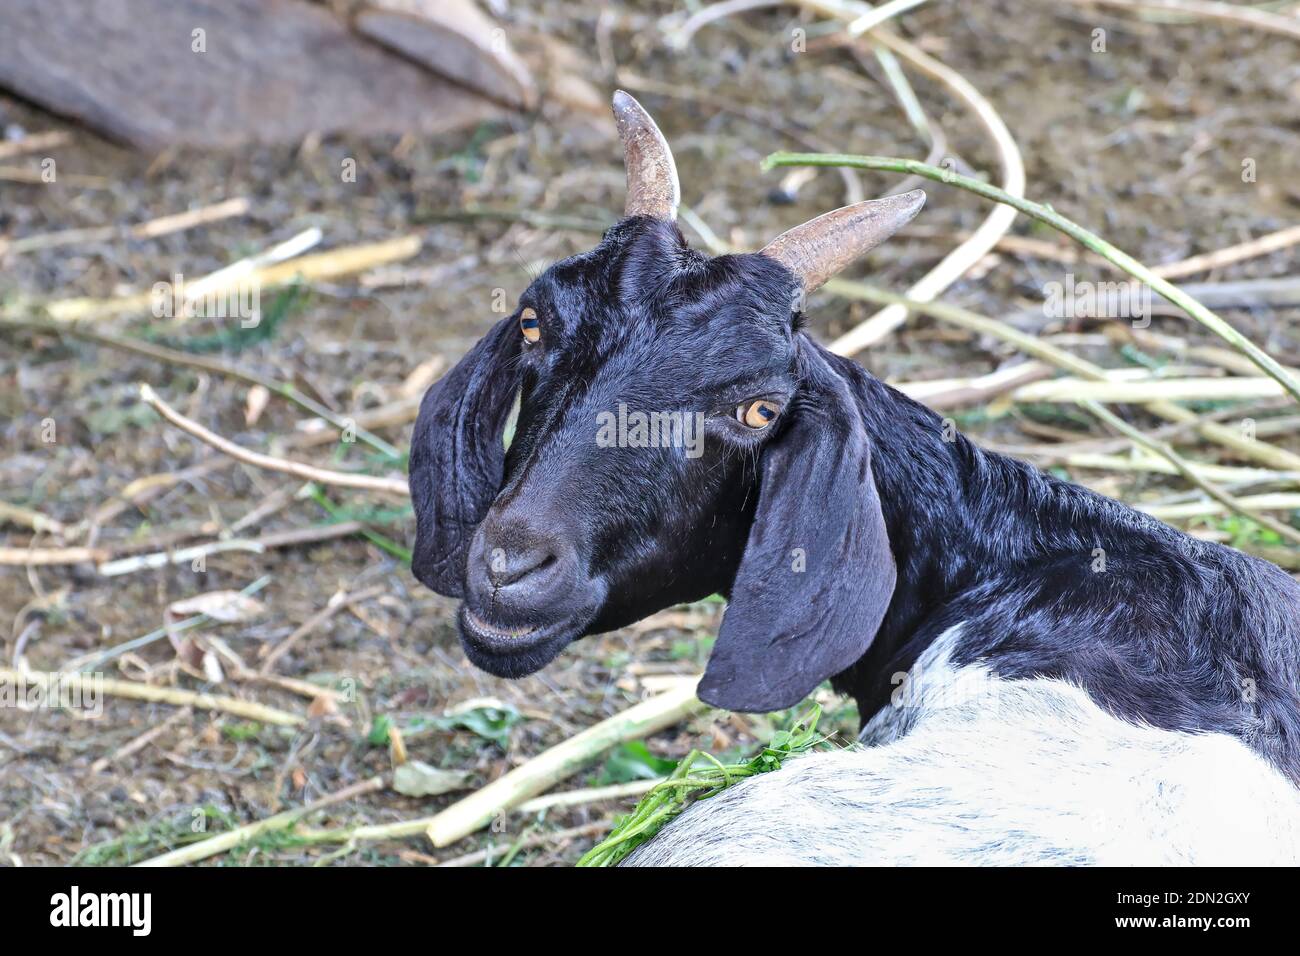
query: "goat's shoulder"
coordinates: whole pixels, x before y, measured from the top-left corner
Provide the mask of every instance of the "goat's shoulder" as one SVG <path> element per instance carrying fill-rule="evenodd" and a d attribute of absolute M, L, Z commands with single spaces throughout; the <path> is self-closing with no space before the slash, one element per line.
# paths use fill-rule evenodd
<path fill-rule="evenodd" d="M 1061 554 L 1012 573 L 991 576 L 952 603 L 947 613 L 966 622 L 950 653 L 956 666 L 980 662 L 1006 678 L 1059 677 L 1081 687 L 1110 712 L 1129 720 L 1178 731 L 1221 732 L 1240 738 L 1300 782 L 1300 587 L 1277 568 L 1229 549 L 1188 539 L 1186 546 L 1170 547 L 1119 543 L 1103 555 Z"/>

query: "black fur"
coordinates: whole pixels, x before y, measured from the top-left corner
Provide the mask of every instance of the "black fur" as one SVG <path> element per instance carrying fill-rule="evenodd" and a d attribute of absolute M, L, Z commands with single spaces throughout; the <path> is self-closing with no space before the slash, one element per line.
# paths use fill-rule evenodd
<path fill-rule="evenodd" d="M 1118 716 L 1171 730 L 1233 733 L 1300 781 L 1300 586 L 1278 567 L 1216 543 L 1200 541 L 1120 503 L 1043 473 L 1029 465 L 979 448 L 959 435 L 946 442 L 940 416 L 877 381 L 852 362 L 835 358 L 840 374 L 853 383 L 875 451 L 875 471 L 899 579 L 886 619 L 868 653 L 834 683 L 855 696 L 867 716 L 888 701 L 893 675 L 906 670 L 930 641 L 950 626 L 964 621 L 953 663 L 985 662 L 1004 678 L 1051 676 L 1069 679 Z"/>
<path fill-rule="evenodd" d="M 956 662 L 984 661 L 1003 677 L 1060 676 L 1077 683 L 1117 715 L 1168 729 L 1233 733 L 1300 780 L 1300 586 L 1275 567 L 1219 545 L 1197 541 L 1134 510 L 945 433 L 943 420 L 799 332 L 795 278 L 782 266 L 757 254 L 707 258 L 690 250 L 673 224 L 636 217 L 619 222 L 592 252 L 555 264 L 520 299 L 542 317 L 542 343 L 521 347 L 514 316 L 504 321 L 425 398 L 410 457 L 416 519 L 415 575 L 435 590 L 463 598 L 461 638 L 471 661 L 500 676 L 519 676 L 542 668 L 576 638 L 625 625 L 667 606 L 721 591 L 731 602 L 700 693 L 705 700 L 734 709 L 771 709 L 792 704 L 827 676 L 869 716 L 888 699 L 892 680 L 946 627 L 964 621 Z M 641 410 L 697 410 L 708 415 L 703 457 L 691 459 L 680 449 L 596 447 L 596 415 L 622 403 Z M 785 409 L 773 425 L 754 433 L 734 419 L 735 406 L 756 398 L 776 399 Z M 522 405 L 514 442 L 501 458 L 501 428 L 516 388 Z"/>

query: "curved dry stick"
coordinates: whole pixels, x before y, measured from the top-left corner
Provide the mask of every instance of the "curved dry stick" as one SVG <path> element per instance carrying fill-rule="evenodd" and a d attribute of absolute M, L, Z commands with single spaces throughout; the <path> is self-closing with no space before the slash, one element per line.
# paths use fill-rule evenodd
<path fill-rule="evenodd" d="M 228 456 L 245 463 L 267 470 L 281 472 L 321 484 L 383 492 L 403 496 L 410 496 L 407 481 L 365 475 L 336 472 L 251 451 L 213 432 L 178 412 L 161 399 L 148 384 L 141 384 L 140 398 L 170 423 Z"/>
<path fill-rule="evenodd" d="M 999 155 L 1004 192 L 1021 197 L 1026 183 L 1023 159 L 1010 132 L 995 109 L 964 77 L 898 36 L 877 28 L 889 17 L 903 12 L 915 4 L 896 2 L 877 8 L 850 0 L 793 0 L 797 5 L 846 22 L 852 31 L 853 24 L 869 23 L 871 41 L 885 47 L 949 89 L 968 106 L 991 137 Z M 995 207 L 969 238 L 959 245 L 907 291 L 907 298 L 919 301 L 932 301 L 987 255 L 1010 230 L 1016 211 Z M 897 304 L 886 307 L 831 343 L 830 350 L 849 356 L 875 343 L 902 324 L 908 315 L 906 307 Z M 727 0 L 698 12 L 679 28 L 671 42 L 683 46 L 700 27 L 734 13 L 781 4 L 786 0 Z"/>
<path fill-rule="evenodd" d="M 995 143 L 1002 169 L 1003 190 L 1010 195 L 1022 196 L 1026 183 L 1024 164 L 1018 147 L 998 112 L 964 77 L 906 41 L 885 31 L 872 33 L 872 39 L 949 89 L 968 106 Z M 1004 207 L 992 210 L 971 236 L 952 251 L 907 291 L 906 298 L 921 301 L 932 301 L 988 254 L 1009 231 L 1017 213 Z M 832 342 L 828 348 L 840 354 L 852 355 L 879 341 L 904 322 L 908 313 L 905 306 L 896 304 L 884 308 Z"/>
<path fill-rule="evenodd" d="M 698 30 L 709 24 L 737 13 L 783 5 L 790 0 L 723 0 L 723 2 L 713 4 L 700 10 L 691 16 L 669 34 L 667 39 L 668 45 L 680 50 L 685 48 Z"/>
<path fill-rule="evenodd" d="M 806 5 L 815 7 L 817 12 L 847 20 L 847 30 L 852 37 L 861 36 L 890 19 L 927 1 L 925 0 L 891 0 L 878 7 L 853 0 L 828 0 L 828 2 Z M 790 0 L 725 0 L 698 11 L 682 23 L 669 37 L 670 44 L 682 50 L 698 30 L 707 25 L 734 14 L 759 9 L 782 5 Z"/>

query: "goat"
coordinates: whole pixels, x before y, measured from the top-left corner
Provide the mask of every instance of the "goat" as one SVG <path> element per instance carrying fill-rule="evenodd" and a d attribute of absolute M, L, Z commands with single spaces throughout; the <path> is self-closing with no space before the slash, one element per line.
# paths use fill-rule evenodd
<path fill-rule="evenodd" d="M 591 251 L 555 263 L 530 284 L 517 305 L 424 397 L 411 446 L 410 482 L 417 523 L 412 572 L 435 592 L 461 599 L 457 626 L 469 661 L 496 676 L 517 677 L 542 669 L 576 639 L 627 625 L 665 607 L 722 592 L 730 601 L 697 694 L 709 705 L 762 713 L 793 706 L 825 680 L 857 701 L 871 748 L 807 757 L 693 806 L 633 858 L 637 862 L 1142 862 L 1300 859 L 1300 586 L 1277 567 L 1217 544 L 1197 540 L 1121 504 L 970 443 L 935 414 L 820 346 L 802 328 L 804 300 L 826 280 L 915 217 L 926 199 L 920 190 L 841 208 L 788 231 L 757 253 L 707 257 L 689 248 L 674 221 L 680 193 L 671 151 L 651 117 L 624 92 L 613 98 L 629 178 L 625 214 Z M 629 410 L 698 420 L 704 440 L 699 455 L 636 430 L 598 441 L 603 423 Z M 942 699 L 977 676 L 988 685 L 954 705 Z M 502 436 L 517 397 L 517 423 L 508 450 Z"/>

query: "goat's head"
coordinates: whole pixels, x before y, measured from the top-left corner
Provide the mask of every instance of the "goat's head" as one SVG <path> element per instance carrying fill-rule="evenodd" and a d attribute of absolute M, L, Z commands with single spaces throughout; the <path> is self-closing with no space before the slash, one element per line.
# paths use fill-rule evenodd
<path fill-rule="evenodd" d="M 618 628 L 667 606 L 721 592 L 731 599 L 699 694 L 705 701 L 733 710 L 770 710 L 792 705 L 827 677 L 847 668 L 868 648 L 888 604 L 895 577 L 859 408 L 822 350 L 797 329 L 803 296 L 910 220 L 925 201 L 920 191 L 839 209 L 783 234 L 759 253 L 707 257 L 689 249 L 674 223 L 679 193 L 672 153 L 652 120 L 630 95 L 618 93 L 613 104 L 624 146 L 629 188 L 625 215 L 592 251 L 555 263 L 529 286 L 513 315 L 499 323 L 425 396 L 411 448 L 410 481 L 418 528 L 412 570 L 437 593 L 463 598 L 458 624 L 470 661 L 495 675 L 515 677 L 535 672 L 580 636 Z M 507 450 L 503 436 L 517 401 L 517 421 Z"/>

